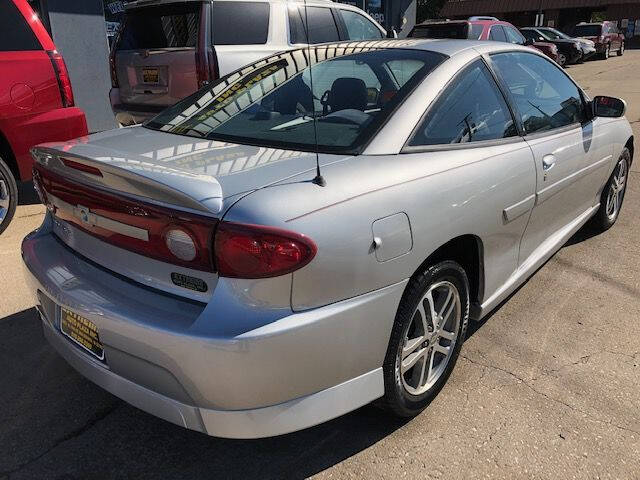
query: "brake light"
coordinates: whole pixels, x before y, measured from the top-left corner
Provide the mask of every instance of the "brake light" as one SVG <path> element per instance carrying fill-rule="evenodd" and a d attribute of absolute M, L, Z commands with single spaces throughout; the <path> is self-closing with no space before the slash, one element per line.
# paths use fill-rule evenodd
<path fill-rule="evenodd" d="M 239 278 L 262 278 L 279 276 L 298 270 L 310 262 L 314 257 L 317 251 L 315 243 L 307 237 L 301 234 L 273 227 L 225 222 L 221 222 L 218 226 L 215 236 L 214 245 L 214 252 L 217 269 L 220 276 Z"/>
<path fill-rule="evenodd" d="M 47 51 L 55 72 L 59 88 L 63 107 L 74 107 L 74 98 L 70 79 L 66 65 L 63 58 L 56 49 L 52 51 Z"/>
<path fill-rule="evenodd" d="M 203 271 L 213 272 L 211 247 L 213 233 L 218 220 L 214 218 L 157 205 L 124 196 L 118 195 L 71 181 L 36 164 L 34 168 L 34 183 L 43 203 L 55 214 L 56 218 L 66 221 L 90 235 L 110 244 L 159 261 Z"/>

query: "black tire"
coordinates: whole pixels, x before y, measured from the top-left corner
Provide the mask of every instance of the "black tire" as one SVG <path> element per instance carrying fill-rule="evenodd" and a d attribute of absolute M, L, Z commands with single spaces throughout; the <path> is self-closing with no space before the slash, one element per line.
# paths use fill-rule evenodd
<path fill-rule="evenodd" d="M 0 234 L 2 234 L 11 221 L 14 215 L 18 200 L 18 195 L 16 181 L 10 169 L 0 156 Z"/>
<path fill-rule="evenodd" d="M 613 226 L 618 219 L 622 206 L 628 181 L 631 158 L 629 150 L 624 148 L 619 158 L 615 168 L 602 191 L 600 201 L 600 206 L 597 212 L 591 220 L 589 225 L 595 232 L 604 232 Z M 621 168 L 625 169 L 625 176 L 624 185 L 620 193 L 621 196 L 614 215 L 611 215 L 611 210 L 608 211 L 608 202 L 610 193 L 615 184 Z"/>
<path fill-rule="evenodd" d="M 606 60 L 610 57 L 610 48 L 611 48 L 610 44 L 605 45 L 605 49 L 601 55 L 601 59 Z"/>
<path fill-rule="evenodd" d="M 404 293 L 397 313 L 383 367 L 384 375 L 385 395 L 377 404 L 399 416 L 410 417 L 417 415 L 428 406 L 445 384 L 455 365 L 466 334 L 469 315 L 469 285 L 467 275 L 460 265 L 452 261 L 443 261 L 427 268 L 413 277 L 410 281 Z M 451 320 L 457 318 L 458 331 L 452 351 L 441 372 L 433 384 L 424 392 L 418 395 L 411 394 L 405 386 L 401 372 L 402 353 L 405 337 L 414 322 L 414 315 L 418 314 L 416 310 L 420 301 L 425 302 L 424 297 L 433 287 L 443 283 L 454 286 L 459 295 L 459 306 L 452 314 Z M 423 361 L 427 364 L 427 355 Z M 424 387 L 428 383 L 428 375 Z M 449 323 L 446 319 L 442 323 Z"/>
<path fill-rule="evenodd" d="M 625 48 L 624 42 L 621 42 L 621 44 L 619 50 L 617 51 L 617 55 L 619 56 L 623 56 Z"/>

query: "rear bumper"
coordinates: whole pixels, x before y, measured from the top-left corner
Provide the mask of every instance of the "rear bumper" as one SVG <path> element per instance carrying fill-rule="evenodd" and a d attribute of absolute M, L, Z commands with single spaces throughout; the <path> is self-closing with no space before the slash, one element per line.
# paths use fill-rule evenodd
<path fill-rule="evenodd" d="M 106 390 L 139 408 L 173 423 L 211 435 L 232 438 L 256 438 L 286 433 L 318 424 L 358 408 L 383 395 L 384 388 L 381 368 L 395 312 L 406 282 L 401 283 L 333 305 L 287 316 L 241 334 L 224 334 L 220 324 L 234 322 L 231 308 L 222 308 L 225 318 L 211 318 L 208 306 L 180 300 L 133 284 L 83 260 L 65 247 L 49 232 L 46 226 L 24 239 L 22 251 L 26 277 L 41 312 L 46 339 L 80 373 Z M 59 332 L 57 306 L 64 306 L 96 323 L 105 350 L 106 364 L 93 359 Z M 206 333 L 213 325 L 219 334 Z"/>
<path fill-rule="evenodd" d="M 124 126 L 127 126 L 142 123 L 156 115 L 166 108 L 166 106 L 144 105 L 135 105 L 125 104 L 121 102 L 118 88 L 112 88 L 110 91 L 110 100 L 113 112 L 117 122 Z"/>
<path fill-rule="evenodd" d="M 32 176 L 33 160 L 30 154 L 30 149 L 34 146 L 41 143 L 68 141 L 88 134 L 87 124 L 84 112 L 80 108 L 74 107 L 61 108 L 34 115 L 26 115 L 17 119 L 12 118 L 0 123 L 0 128 L 6 135 L 16 158 L 22 181 L 30 180 Z"/>

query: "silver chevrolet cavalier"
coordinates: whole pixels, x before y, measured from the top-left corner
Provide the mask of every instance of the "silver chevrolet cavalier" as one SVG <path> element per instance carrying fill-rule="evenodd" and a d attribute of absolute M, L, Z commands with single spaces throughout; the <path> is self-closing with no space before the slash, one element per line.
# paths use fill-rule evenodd
<path fill-rule="evenodd" d="M 482 319 L 541 266 L 583 225 L 604 231 L 615 223 L 622 206 L 634 144 L 623 101 L 609 96 L 590 99 L 560 67 L 532 49 L 503 43 L 438 40 L 394 40 L 324 45 L 278 54 L 248 66 L 204 88 L 140 126 L 105 132 L 62 144 L 47 144 L 33 150 L 35 186 L 48 209 L 43 225 L 24 239 L 22 249 L 25 271 L 36 300 L 46 338 L 68 362 L 91 381 L 141 409 L 185 427 L 220 437 L 253 438 L 287 433 L 329 420 L 373 401 L 400 416 L 414 416 L 423 410 L 446 383 L 460 352 L 469 320 Z"/>

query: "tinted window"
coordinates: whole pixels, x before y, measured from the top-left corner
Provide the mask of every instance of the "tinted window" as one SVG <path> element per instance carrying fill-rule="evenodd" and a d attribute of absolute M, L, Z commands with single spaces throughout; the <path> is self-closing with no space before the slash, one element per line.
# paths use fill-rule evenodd
<path fill-rule="evenodd" d="M 12 1 L 3 0 L 0 4 L 0 40 L 0 51 L 12 51 L 41 50 L 42 47 L 22 15 Z"/>
<path fill-rule="evenodd" d="M 291 43 L 309 43 L 313 44 L 320 43 L 332 42 L 340 40 L 337 26 L 332 12 L 330 8 L 314 7 L 307 7 L 306 12 L 304 8 L 294 9 L 290 10 L 290 21 Z M 306 32 L 305 28 L 307 17 L 310 25 L 309 34 L 309 42 L 307 42 Z"/>
<path fill-rule="evenodd" d="M 482 34 L 484 29 L 483 25 L 481 24 L 471 24 L 469 29 L 468 38 L 471 39 L 478 40 Z"/>
<path fill-rule="evenodd" d="M 124 27 L 117 50 L 129 50 L 163 48 L 190 47 L 196 47 L 200 15 L 200 4 L 193 3 L 181 5 L 166 5 L 136 9 L 127 13 Z"/>
<path fill-rule="evenodd" d="M 601 25 L 577 25 L 574 29 L 573 36 L 580 37 L 595 37 L 601 35 Z"/>
<path fill-rule="evenodd" d="M 409 145 L 431 145 L 464 143 L 498 139 L 516 136 L 517 132 L 507 105 L 488 69 L 482 61 L 476 61 L 457 76 L 430 110 L 426 118 Z"/>
<path fill-rule="evenodd" d="M 549 130 L 584 121 L 585 117 L 584 106 L 578 89 L 562 70 L 541 56 L 525 53 L 503 53 L 494 55 L 492 59 L 499 74 L 505 82 L 513 97 L 526 132 L 530 133 Z"/>
<path fill-rule="evenodd" d="M 506 35 L 505 35 L 503 27 L 499 25 L 491 27 L 489 38 L 490 40 L 497 41 L 506 42 Z"/>
<path fill-rule="evenodd" d="M 382 33 L 377 26 L 368 19 L 362 15 L 348 10 L 340 10 L 344 22 L 347 30 L 349 39 L 352 40 L 371 40 L 384 38 L 383 37 Z"/>
<path fill-rule="evenodd" d="M 524 37 L 514 28 L 506 26 L 503 26 L 507 39 L 509 43 L 519 44 L 523 44 L 524 42 Z"/>
<path fill-rule="evenodd" d="M 344 50 L 329 47 L 316 47 L 311 52 L 312 58 L 327 59 L 312 66 L 313 83 L 306 60 L 307 50 L 301 49 L 282 53 L 248 67 L 204 88 L 160 114 L 145 124 L 149 128 L 205 139 L 214 139 L 249 144 L 305 150 L 315 150 L 316 127 L 320 151 L 355 151 L 366 142 L 419 81 L 446 57 L 436 53 L 416 50 L 386 49 L 372 49 L 354 54 L 345 54 Z"/>
<path fill-rule="evenodd" d="M 213 37 L 215 45 L 236 45 L 263 44 L 267 42 L 269 23 L 269 4 L 262 2 L 217 2 L 213 3 Z"/>
<path fill-rule="evenodd" d="M 536 31 L 532 30 L 521 30 L 522 35 L 527 39 L 537 41 L 540 36 Z"/>
<path fill-rule="evenodd" d="M 416 26 L 410 35 L 413 38 L 443 38 L 466 39 L 468 36 L 468 29 L 469 25 L 466 23 L 456 23 L 452 22 L 450 23 L 440 24 L 422 25 Z"/>

